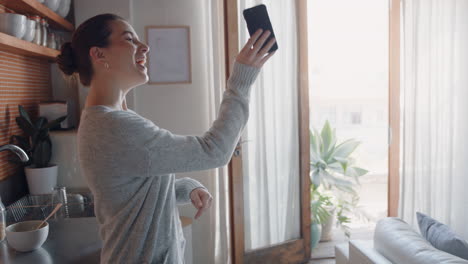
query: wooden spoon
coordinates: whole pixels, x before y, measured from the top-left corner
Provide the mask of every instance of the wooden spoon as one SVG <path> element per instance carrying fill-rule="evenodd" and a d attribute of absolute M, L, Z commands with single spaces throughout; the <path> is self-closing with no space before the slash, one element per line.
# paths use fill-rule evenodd
<path fill-rule="evenodd" d="M 35 230 L 39 229 L 46 221 L 58 211 L 62 205 L 62 203 L 58 203 L 54 209 L 45 219 L 45 220 L 42 221 Z"/>

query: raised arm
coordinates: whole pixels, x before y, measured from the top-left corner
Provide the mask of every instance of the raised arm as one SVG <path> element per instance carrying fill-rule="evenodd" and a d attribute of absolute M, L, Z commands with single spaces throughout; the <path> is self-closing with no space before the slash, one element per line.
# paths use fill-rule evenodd
<path fill-rule="evenodd" d="M 239 54 L 236 59 L 232 74 L 227 83 L 227 88 L 223 96 L 218 117 L 206 133 L 201 136 L 188 136 L 176 135 L 133 113 L 122 111 L 111 112 L 112 115 L 119 115 L 111 119 L 120 120 L 116 128 L 119 134 L 117 138 L 123 138 L 128 145 L 129 151 L 134 151 L 135 155 L 127 155 L 127 159 L 122 161 L 140 165 L 148 170 L 140 175 L 154 176 L 167 174 L 209 169 L 219 167 L 228 163 L 230 159 L 248 118 L 249 112 L 249 103 L 250 87 L 255 80 L 262 66 L 274 53 L 266 54 L 270 47 L 274 44 L 274 40 L 270 41 L 262 50 L 261 47 L 269 35 L 268 31 L 260 37 L 261 32 L 259 30 L 249 41 Z"/>

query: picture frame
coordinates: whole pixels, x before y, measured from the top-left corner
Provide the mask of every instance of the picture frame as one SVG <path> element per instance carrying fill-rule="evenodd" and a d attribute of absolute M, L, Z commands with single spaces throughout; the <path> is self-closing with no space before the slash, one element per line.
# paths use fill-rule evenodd
<path fill-rule="evenodd" d="M 168 84 L 189 84 L 192 82 L 191 71 L 191 59 L 190 36 L 190 27 L 183 25 L 177 26 L 146 26 L 145 29 L 146 41 L 150 49 L 148 56 L 148 72 L 149 80 L 148 84 L 157 84 L 161 85 Z"/>

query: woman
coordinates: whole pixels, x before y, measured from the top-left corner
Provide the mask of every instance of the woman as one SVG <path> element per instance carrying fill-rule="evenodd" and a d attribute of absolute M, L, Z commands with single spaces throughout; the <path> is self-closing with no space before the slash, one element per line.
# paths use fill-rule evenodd
<path fill-rule="evenodd" d="M 256 32 L 238 55 L 221 104 L 218 118 L 203 136 L 180 136 L 158 127 L 153 123 L 127 108 L 124 96 L 132 89 L 149 81 L 145 65 L 149 47 L 140 41 L 132 26 L 122 18 L 112 14 L 102 14 L 89 19 L 79 26 L 73 35 L 71 43 L 64 44 L 57 59 L 60 68 L 67 76 L 78 72 L 81 83 L 90 89 L 82 115 L 78 135 L 80 165 L 86 180 L 95 198 L 95 211 L 103 244 L 100 263 L 183 263 L 184 240 L 176 204 L 191 202 L 198 210 L 196 219 L 211 205 L 211 194 L 198 182 L 190 178 L 175 179 L 174 173 L 203 170 L 224 166 L 228 163 L 248 117 L 248 105 L 250 88 L 262 66 L 274 53 L 266 53 L 275 42 L 270 41 L 262 48 L 270 32 Z"/>

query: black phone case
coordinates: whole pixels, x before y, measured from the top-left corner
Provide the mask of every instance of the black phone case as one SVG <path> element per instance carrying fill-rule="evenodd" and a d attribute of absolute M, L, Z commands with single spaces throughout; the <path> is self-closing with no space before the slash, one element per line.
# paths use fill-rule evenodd
<path fill-rule="evenodd" d="M 260 27 L 263 31 L 270 30 L 271 34 L 263 46 L 264 46 L 273 38 L 275 38 L 274 32 L 270 21 L 266 7 L 264 4 L 263 4 L 247 9 L 243 11 L 244 20 L 245 19 L 250 36 L 252 36 Z M 268 53 L 270 53 L 278 49 L 277 41 L 271 48 Z"/>

